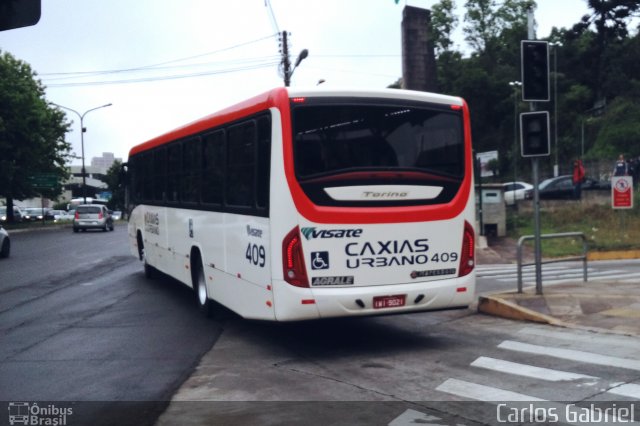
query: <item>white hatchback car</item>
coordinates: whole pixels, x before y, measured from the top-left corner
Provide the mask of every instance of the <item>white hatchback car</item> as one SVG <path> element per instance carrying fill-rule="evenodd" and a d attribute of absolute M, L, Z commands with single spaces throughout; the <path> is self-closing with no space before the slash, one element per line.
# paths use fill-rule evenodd
<path fill-rule="evenodd" d="M 106 206 L 102 205 L 80 205 L 76 207 L 75 214 L 73 221 L 73 232 L 77 232 L 81 230 L 84 232 L 88 229 L 101 229 L 106 232 L 107 230 L 112 231 L 114 230 L 113 220 Z"/>
<path fill-rule="evenodd" d="M 519 181 L 515 181 L 513 182 L 508 182 L 503 184 L 504 192 L 504 197 L 506 205 L 513 205 L 516 201 L 520 200 L 533 199 L 533 185 L 525 182 Z"/>

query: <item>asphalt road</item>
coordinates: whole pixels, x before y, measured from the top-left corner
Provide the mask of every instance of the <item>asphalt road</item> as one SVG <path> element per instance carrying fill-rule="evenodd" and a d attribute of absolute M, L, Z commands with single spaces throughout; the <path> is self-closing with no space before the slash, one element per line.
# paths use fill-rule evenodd
<path fill-rule="evenodd" d="M 128 251 L 125 225 L 119 225 L 114 232 L 90 232 L 73 234 L 71 228 L 12 234 L 12 257 L 0 261 L 0 402 L 60 401 L 59 406 L 68 406 L 72 401 L 75 411 L 72 424 L 152 424 L 176 389 L 191 373 L 200 359 L 213 345 L 222 330 L 219 324 L 204 318 L 197 312 L 191 290 L 172 280 L 150 281 L 145 278 L 140 264 Z M 1 414 L 0 425 L 8 418 Z M 128 406 L 115 401 L 129 401 Z"/>
<path fill-rule="evenodd" d="M 224 311 L 209 321 L 198 313 L 191 290 L 167 277 L 145 280 L 141 265 L 129 252 L 125 225 L 119 225 L 114 232 L 92 232 L 73 234 L 70 229 L 12 234 L 12 257 L 0 261 L 0 426 L 8 421 L 3 402 L 11 412 L 17 402 L 74 409 L 65 424 L 144 425 L 254 424 L 258 425 L 393 424 L 495 424 L 497 401 L 567 401 L 581 405 L 597 401 L 637 401 L 640 343 L 635 337 L 602 335 L 578 330 L 562 330 L 487 317 L 468 310 L 427 313 L 409 315 L 282 324 L 248 321 Z M 479 279 L 479 293 L 498 280 L 498 275 Z M 489 275 L 503 272 L 485 271 Z"/>

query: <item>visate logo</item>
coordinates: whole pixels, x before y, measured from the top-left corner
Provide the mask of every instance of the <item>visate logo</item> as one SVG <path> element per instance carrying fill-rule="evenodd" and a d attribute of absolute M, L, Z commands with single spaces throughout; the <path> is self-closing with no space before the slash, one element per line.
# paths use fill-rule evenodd
<path fill-rule="evenodd" d="M 322 230 L 318 230 L 314 227 L 301 227 L 301 232 L 306 239 L 309 240 L 317 238 L 356 238 L 360 237 L 363 231 L 362 229 L 340 229 Z"/>

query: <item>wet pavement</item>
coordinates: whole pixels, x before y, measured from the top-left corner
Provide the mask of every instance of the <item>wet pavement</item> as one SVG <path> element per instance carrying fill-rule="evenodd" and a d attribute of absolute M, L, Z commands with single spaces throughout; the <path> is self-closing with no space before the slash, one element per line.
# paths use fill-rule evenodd
<path fill-rule="evenodd" d="M 536 294 L 535 287 L 524 288 L 522 294 L 514 291 L 481 296 L 478 303 L 478 310 L 485 314 L 521 320 L 552 324 L 558 326 L 640 336 L 640 282 L 621 281 L 593 282 L 585 282 L 579 281 L 543 287 L 543 294 Z M 516 242 L 508 238 L 494 238 L 477 250 L 478 264 L 505 264 L 516 263 Z M 533 253 L 525 248 L 523 262 L 533 262 Z M 623 252 L 622 257 L 628 258 Z"/>

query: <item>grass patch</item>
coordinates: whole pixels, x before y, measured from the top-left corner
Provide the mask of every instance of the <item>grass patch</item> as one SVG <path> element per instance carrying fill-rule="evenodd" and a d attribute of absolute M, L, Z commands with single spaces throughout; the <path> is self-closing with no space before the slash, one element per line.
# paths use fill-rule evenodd
<path fill-rule="evenodd" d="M 565 202 L 553 208 L 541 209 L 540 217 L 541 234 L 545 234 L 569 232 L 581 232 L 586 236 L 588 251 L 603 251 L 640 249 L 640 209 L 636 208 L 628 210 L 614 210 L 608 205 L 594 205 L 572 202 Z M 542 239 L 542 253 L 544 257 L 557 257 L 578 255 L 582 253 L 582 240 L 577 238 Z M 509 212 L 507 225 L 510 237 L 517 239 L 524 235 L 534 235 L 534 223 L 533 212 Z M 533 246 L 533 241 L 529 241 L 525 244 Z"/>

